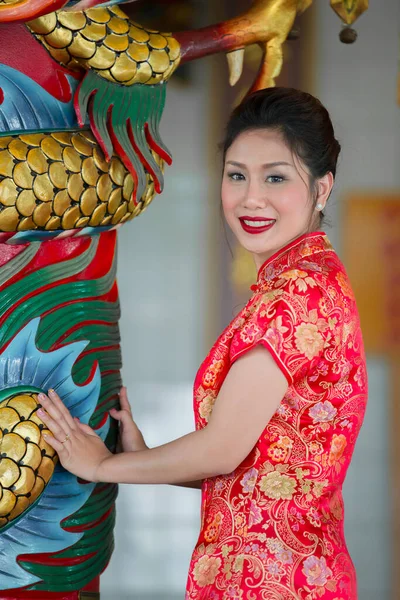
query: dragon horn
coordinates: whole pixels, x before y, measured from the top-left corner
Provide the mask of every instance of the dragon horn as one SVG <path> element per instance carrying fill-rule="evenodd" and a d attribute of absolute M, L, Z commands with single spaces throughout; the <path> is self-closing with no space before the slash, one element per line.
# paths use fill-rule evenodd
<path fill-rule="evenodd" d="M 292 29 L 296 15 L 305 11 L 311 4 L 313 0 L 254 0 L 250 9 L 237 17 L 224 22 L 199 29 L 173 33 L 181 47 L 181 63 L 219 52 L 226 52 L 230 74 L 230 81 L 233 86 L 240 77 L 242 71 L 244 47 L 257 43 L 267 50 L 264 63 L 261 65 L 260 72 L 255 85 L 259 87 L 268 83 L 273 85 L 273 80 L 279 72 L 281 64 L 280 49 Z M 269 49 L 273 49 L 272 64 L 268 65 Z"/>

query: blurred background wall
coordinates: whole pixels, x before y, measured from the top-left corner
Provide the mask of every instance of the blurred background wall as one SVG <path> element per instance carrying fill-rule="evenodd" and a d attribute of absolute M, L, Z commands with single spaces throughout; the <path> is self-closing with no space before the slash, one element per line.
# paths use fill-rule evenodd
<path fill-rule="evenodd" d="M 149 446 L 165 443 L 193 429 L 192 384 L 197 369 L 217 335 L 246 300 L 252 268 L 230 239 L 232 258 L 221 222 L 218 185 L 221 167 L 217 148 L 229 110 L 254 75 L 257 52 L 249 50 L 242 87 L 229 92 L 224 56 L 211 57 L 190 66 L 190 71 L 168 83 L 167 105 L 162 122 L 162 135 L 174 155 L 174 165 L 167 169 L 165 192 L 153 202 L 145 214 L 119 231 L 119 281 L 122 309 L 121 327 L 124 362 L 123 375 L 135 416 Z M 396 103 L 400 9 L 398 0 L 374 2 L 355 25 L 359 38 L 353 46 L 345 46 L 338 40 L 341 24 L 326 0 L 318 0 L 300 21 L 301 39 L 286 44 L 287 61 L 280 83 L 302 88 L 318 96 L 329 110 L 343 150 L 335 190 L 330 200 L 327 232 L 340 255 L 368 278 L 368 266 L 357 252 L 357 222 L 348 218 L 352 195 L 400 199 L 400 108 Z M 370 393 L 367 414 L 345 485 L 346 531 L 348 545 L 359 575 L 359 600 L 398 600 L 400 592 L 396 582 L 396 558 L 400 559 L 397 546 L 395 492 L 399 476 L 394 422 L 398 388 L 393 382 L 393 355 L 383 347 L 377 350 L 371 345 L 368 354 Z M 121 486 L 118 504 L 116 547 L 111 563 L 102 578 L 102 600 L 183 600 L 188 565 L 199 527 L 200 491 L 170 486 Z M 245 1 L 220 2 L 192 1 L 190 18 L 198 26 L 225 18 L 250 4 Z M 373 279 L 366 293 L 375 294 Z M 387 259 L 400 262 L 400 256 Z"/>
<path fill-rule="evenodd" d="M 342 154 L 339 166 L 336 188 L 330 203 L 329 218 L 332 225 L 327 231 L 345 263 L 354 262 L 354 255 L 357 251 L 357 222 L 353 222 L 351 231 L 346 221 L 352 194 L 381 197 L 383 201 L 394 192 L 400 200 L 400 106 L 396 104 L 396 93 L 399 44 L 400 3 L 396 0 L 384 2 L 371 2 L 369 10 L 355 23 L 359 36 L 354 46 L 346 46 L 338 42 L 337 35 L 339 28 L 332 18 L 327 2 L 316 2 L 316 37 L 315 92 L 331 113 L 337 135 L 342 145 Z M 397 541 L 393 524 L 392 501 L 393 479 L 398 462 L 390 450 L 391 437 L 392 402 L 400 400 L 397 390 L 391 390 L 391 365 L 387 355 L 373 352 L 374 348 L 367 344 L 368 370 L 370 390 L 368 407 L 364 424 L 344 488 L 347 542 L 358 573 L 360 600 L 390 600 L 400 598 L 400 590 L 394 577 L 400 557 L 393 554 Z M 366 281 L 369 275 L 369 264 L 358 254 L 358 265 Z M 369 294 L 376 295 L 376 282 L 371 278 Z M 394 254 L 387 260 L 400 262 L 400 256 Z M 358 223 L 362 223 L 363 215 L 360 211 Z M 370 326 L 364 319 L 363 325 L 366 330 Z"/>

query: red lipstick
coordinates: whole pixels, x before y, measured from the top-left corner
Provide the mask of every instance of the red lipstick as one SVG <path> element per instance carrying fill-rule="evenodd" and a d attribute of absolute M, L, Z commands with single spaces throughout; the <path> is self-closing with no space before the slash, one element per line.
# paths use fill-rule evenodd
<path fill-rule="evenodd" d="M 240 223 L 244 231 L 251 234 L 259 234 L 264 232 L 268 230 L 275 224 L 276 220 L 274 219 L 269 219 L 262 217 L 251 217 L 245 216 L 239 218 Z"/>

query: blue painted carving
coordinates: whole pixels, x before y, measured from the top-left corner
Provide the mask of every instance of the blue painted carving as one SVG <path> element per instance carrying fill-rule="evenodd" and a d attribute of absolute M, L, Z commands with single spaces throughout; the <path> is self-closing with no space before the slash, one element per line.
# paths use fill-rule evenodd
<path fill-rule="evenodd" d="M 4 64 L 0 64 L 0 87 L 4 94 L 4 100 L 0 106 L 0 133 L 27 133 L 31 131 L 56 131 L 72 129 L 77 130 L 79 128 L 72 100 L 68 103 L 59 101 L 28 76 Z M 72 92 L 72 99 L 79 82 L 71 76 L 67 76 Z"/>
<path fill-rule="evenodd" d="M 55 471 L 43 493 L 35 504 L 18 519 L 12 521 L 0 535 L 0 584 L 2 590 L 34 584 L 40 580 L 20 567 L 17 561 L 18 555 L 61 551 L 76 543 L 84 534 L 71 533 L 62 529 L 60 523 L 84 505 L 94 488 L 94 484 L 80 484 L 75 476 L 66 471 L 57 463 Z M 19 391 L 34 390 L 45 391 L 52 387 L 57 391 L 72 414 L 87 424 L 96 407 L 101 385 L 100 371 L 98 366 L 91 381 L 85 385 L 78 386 L 74 383 L 71 373 L 74 364 L 88 343 L 84 341 L 68 344 L 54 351 L 45 353 L 38 350 L 35 341 L 40 321 L 37 317 L 21 330 L 0 356 L 0 400 Z M 104 441 L 109 429 L 109 419 L 97 432 Z"/>

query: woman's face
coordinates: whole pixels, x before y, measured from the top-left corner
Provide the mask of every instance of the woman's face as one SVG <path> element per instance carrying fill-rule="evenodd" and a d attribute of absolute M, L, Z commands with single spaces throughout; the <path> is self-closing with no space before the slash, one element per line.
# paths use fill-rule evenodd
<path fill-rule="evenodd" d="M 292 153 L 279 131 L 267 129 L 245 131 L 238 136 L 227 151 L 224 168 L 222 187 L 222 203 L 226 220 L 241 245 L 253 254 L 257 268 L 277 251 L 299 236 L 308 231 L 314 209 L 309 186 L 309 173 L 306 168 Z M 324 185 L 320 186 L 319 180 L 319 191 L 324 192 Z M 317 199 L 325 205 L 327 195 L 325 200 Z M 331 177 L 329 191 L 332 185 Z"/>

